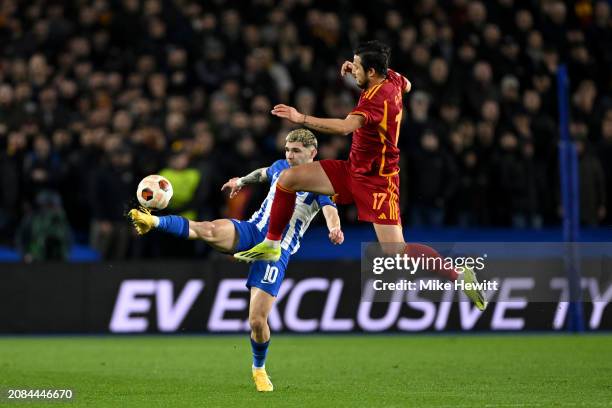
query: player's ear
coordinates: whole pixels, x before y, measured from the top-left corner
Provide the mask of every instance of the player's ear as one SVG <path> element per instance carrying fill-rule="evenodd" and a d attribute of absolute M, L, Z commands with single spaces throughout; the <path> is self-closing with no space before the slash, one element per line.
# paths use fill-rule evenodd
<path fill-rule="evenodd" d="M 318 152 L 317 148 L 313 148 L 310 154 L 310 158 L 313 159 L 315 158 Z"/>

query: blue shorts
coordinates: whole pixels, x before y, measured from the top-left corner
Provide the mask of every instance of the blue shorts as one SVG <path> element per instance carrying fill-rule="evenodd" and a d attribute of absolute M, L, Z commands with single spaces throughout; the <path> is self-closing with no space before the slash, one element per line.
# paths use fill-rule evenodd
<path fill-rule="evenodd" d="M 270 262 L 258 261 L 251 264 L 246 284 L 247 288 L 256 287 L 275 297 L 276 297 L 280 289 L 281 284 L 284 278 L 290 255 L 288 251 L 282 250 L 281 256 L 279 260 L 275 262 Z M 266 235 L 257 228 L 255 224 L 250 222 L 231 219 L 234 225 L 239 238 L 235 251 L 236 252 L 247 250 L 265 239 Z"/>

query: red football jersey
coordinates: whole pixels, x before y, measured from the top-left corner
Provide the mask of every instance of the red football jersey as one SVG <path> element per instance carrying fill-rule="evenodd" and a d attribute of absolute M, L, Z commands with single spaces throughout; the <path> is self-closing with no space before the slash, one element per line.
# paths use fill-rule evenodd
<path fill-rule="evenodd" d="M 408 80 L 403 76 L 389 69 L 385 80 L 381 83 L 362 92 L 357 106 L 350 114 L 361 115 L 365 118 L 365 124 L 353 132 L 352 143 L 349 158 L 352 172 L 368 175 L 390 176 L 399 173 L 399 150 L 397 146 L 403 109 L 402 96 Z"/>

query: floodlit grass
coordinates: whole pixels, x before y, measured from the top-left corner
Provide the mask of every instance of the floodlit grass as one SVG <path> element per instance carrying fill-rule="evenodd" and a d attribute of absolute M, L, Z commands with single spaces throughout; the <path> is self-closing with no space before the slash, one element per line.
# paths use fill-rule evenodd
<path fill-rule="evenodd" d="M 257 394 L 250 378 L 250 344 L 246 336 L 137 337 L 20 337 L 0 338 L 0 387 L 5 395 L 7 388 L 44 389 L 73 389 L 74 401 L 44 406 L 93 407 L 245 407 L 313 407 L 605 407 L 612 406 L 612 335 L 571 336 L 567 335 L 436 336 L 424 335 L 386 336 L 273 336 L 266 366 L 275 386 L 274 393 Z M 0 400 L 0 408 L 9 404 L 4 394 Z M 14 405 L 27 406 L 31 403 L 22 401 Z"/>

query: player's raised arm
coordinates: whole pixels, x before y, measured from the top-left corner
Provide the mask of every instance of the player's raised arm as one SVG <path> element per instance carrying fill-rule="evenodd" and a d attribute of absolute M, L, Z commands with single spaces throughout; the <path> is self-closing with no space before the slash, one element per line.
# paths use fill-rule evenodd
<path fill-rule="evenodd" d="M 267 172 L 266 173 L 267 168 L 260 168 L 256 170 L 243 177 L 236 177 L 229 180 L 222 186 L 221 191 L 228 189 L 230 189 L 230 198 L 235 197 L 244 185 L 255 184 L 260 183 L 264 183 L 268 181 Z"/>
<path fill-rule="evenodd" d="M 345 119 L 325 118 L 320 118 L 300 113 L 293 107 L 281 104 L 275 106 L 271 112 L 272 114 L 281 118 L 287 119 L 292 122 L 323 133 L 347 135 L 359 128 L 365 123 L 365 119 L 358 115 L 348 115 Z"/>
<path fill-rule="evenodd" d="M 329 238 L 332 243 L 336 245 L 342 244 L 344 240 L 344 236 L 340 224 L 340 219 L 338 213 L 337 208 L 331 205 L 325 205 L 322 209 L 326 222 L 329 232 Z"/>

